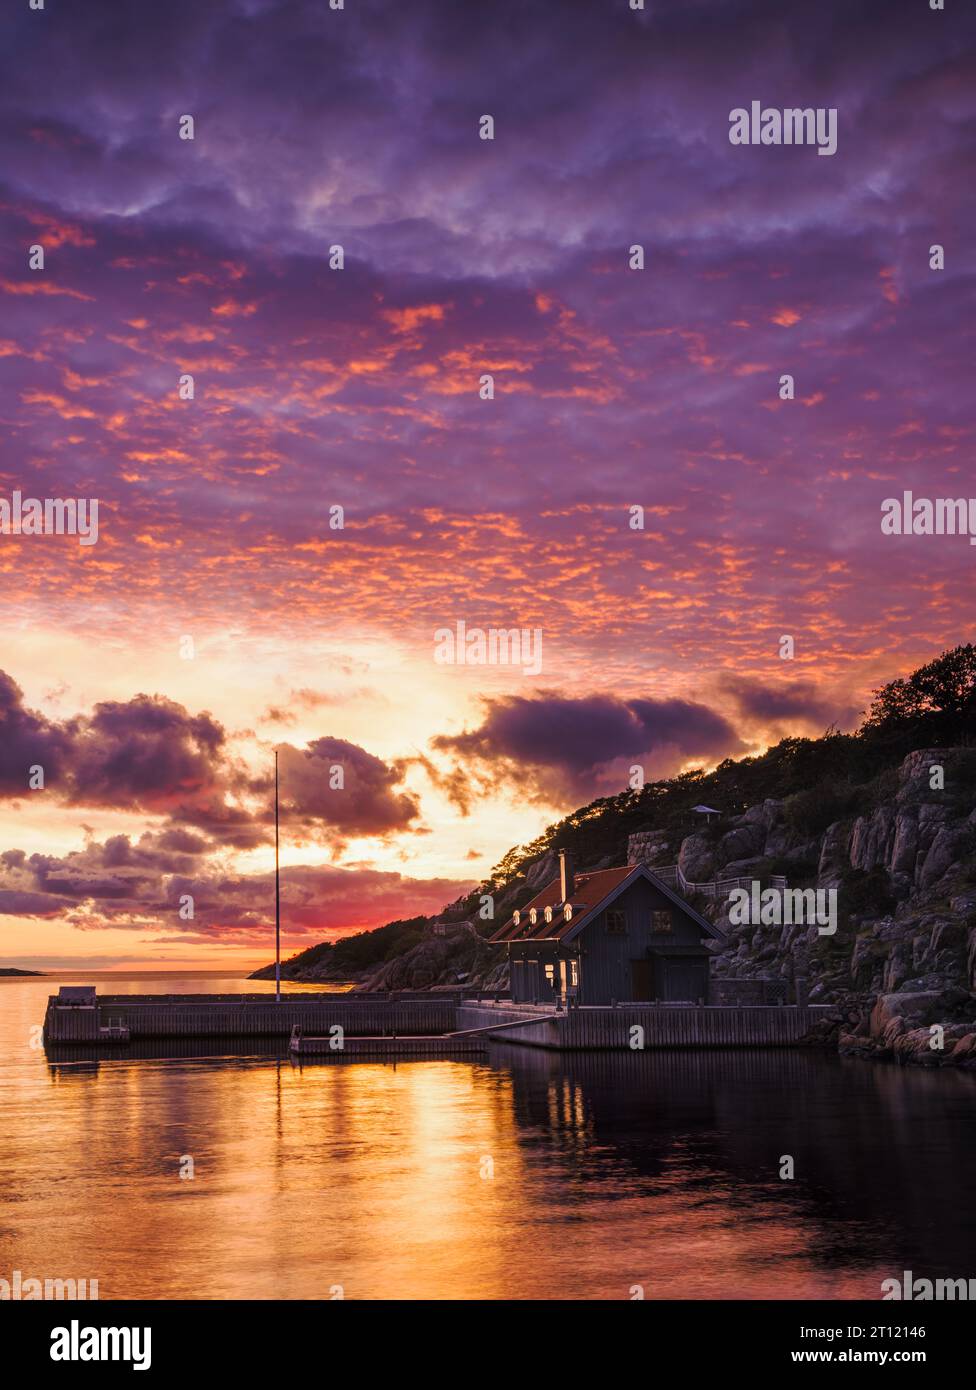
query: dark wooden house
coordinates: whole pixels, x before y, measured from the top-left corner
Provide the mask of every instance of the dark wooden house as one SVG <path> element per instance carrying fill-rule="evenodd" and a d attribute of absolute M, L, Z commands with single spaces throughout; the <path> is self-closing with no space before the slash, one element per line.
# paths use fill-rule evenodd
<path fill-rule="evenodd" d="M 560 875 L 494 933 L 490 941 L 508 944 L 512 1002 L 573 1002 L 582 1005 L 606 1005 L 618 1001 L 708 1002 L 710 941 L 724 943 L 724 934 L 642 864 L 574 875 L 570 855 L 560 852 Z"/>

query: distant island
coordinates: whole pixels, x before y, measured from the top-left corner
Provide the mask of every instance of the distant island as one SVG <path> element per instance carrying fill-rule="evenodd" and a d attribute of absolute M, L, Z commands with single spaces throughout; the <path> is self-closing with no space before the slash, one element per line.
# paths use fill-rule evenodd
<path fill-rule="evenodd" d="M 46 972 L 33 971 L 14 968 L 0 968 L 0 977 L 36 977 L 43 976 Z"/>

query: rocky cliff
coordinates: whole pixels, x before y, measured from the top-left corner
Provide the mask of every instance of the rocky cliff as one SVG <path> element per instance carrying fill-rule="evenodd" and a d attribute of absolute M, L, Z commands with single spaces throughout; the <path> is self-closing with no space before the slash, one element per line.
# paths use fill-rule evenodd
<path fill-rule="evenodd" d="M 806 979 L 812 1002 L 836 1005 L 829 1025 L 842 1051 L 932 1065 L 976 1062 L 976 755 L 970 748 L 919 748 L 866 786 L 796 793 L 784 799 L 771 798 L 682 837 L 650 826 L 630 838 L 631 856 L 658 867 L 677 862 L 687 880 L 698 884 L 733 877 L 767 882 L 773 874 L 784 876 L 792 889 L 836 890 L 837 931 L 822 935 L 816 925 L 730 924 L 727 896 L 716 899 L 693 894 L 696 905 L 727 932 L 728 946 L 713 964 L 716 975 L 730 979 Z M 503 953 L 468 933 L 427 940 L 364 979 L 361 988 L 426 988 L 462 984 L 491 991 L 508 985 Z M 495 921 L 502 921 L 557 874 L 556 856 L 549 850 L 530 863 L 496 896 Z M 590 870 L 623 861 L 620 853 L 579 865 Z"/>
<path fill-rule="evenodd" d="M 487 945 L 487 935 L 558 873 L 555 847 L 568 843 L 584 871 L 640 859 L 651 867 L 677 864 L 692 884 L 737 877 L 765 884 L 774 876 L 784 876 L 791 888 L 836 893 L 836 933 L 821 935 L 817 926 L 731 923 L 727 897 L 693 896 L 696 906 L 723 927 L 729 941 L 712 968 L 724 980 L 806 979 L 812 1001 L 836 1006 L 826 1027 L 844 1052 L 927 1064 L 976 1064 L 976 750 L 961 746 L 917 748 L 905 756 L 866 755 L 859 739 L 827 735 L 822 741 L 786 741 L 758 759 L 724 763 L 712 774 L 686 774 L 670 783 L 594 803 L 548 829 L 533 846 L 512 850 L 489 881 L 444 914 L 475 922 L 437 936 L 423 917 L 392 924 L 343 943 L 315 948 L 290 963 L 286 979 L 334 979 L 339 968 L 363 990 L 470 986 L 492 992 L 508 988 L 505 949 Z M 705 790 L 709 804 L 740 807 L 700 827 L 692 809 Z M 749 778 L 783 794 L 748 803 Z M 478 921 L 478 906 L 487 892 L 493 901 L 493 920 Z"/>
<path fill-rule="evenodd" d="M 772 873 L 785 875 L 791 887 L 836 890 L 837 931 L 822 935 L 816 925 L 730 924 L 728 899 L 696 898 L 696 905 L 728 933 L 728 947 L 714 963 L 715 974 L 732 978 L 807 978 L 812 1002 L 837 1004 L 840 1050 L 929 1064 L 976 1062 L 976 778 L 971 748 L 919 748 L 861 793 L 859 811 L 817 826 L 830 812 L 829 796 L 811 805 L 802 793 L 785 800 L 767 799 L 741 814 L 682 839 L 677 859 L 687 880 L 698 882 L 734 877 L 768 879 Z M 666 862 L 668 844 L 642 856 L 651 865 Z"/>

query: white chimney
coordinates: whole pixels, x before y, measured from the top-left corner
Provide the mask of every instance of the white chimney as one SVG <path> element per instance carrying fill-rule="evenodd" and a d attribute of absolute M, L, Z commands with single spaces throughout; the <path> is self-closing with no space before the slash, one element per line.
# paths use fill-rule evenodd
<path fill-rule="evenodd" d="M 564 849 L 559 851 L 560 873 L 560 886 L 561 902 L 566 903 L 571 901 L 574 889 L 573 857 L 570 851 Z"/>

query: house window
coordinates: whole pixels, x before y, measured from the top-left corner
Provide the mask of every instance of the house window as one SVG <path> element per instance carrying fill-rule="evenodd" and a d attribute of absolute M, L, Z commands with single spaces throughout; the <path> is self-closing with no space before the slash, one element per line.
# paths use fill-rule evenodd
<path fill-rule="evenodd" d="M 654 910 L 651 914 L 651 931 L 655 934 L 672 934 L 672 918 L 670 910 L 664 910 Z"/>
<path fill-rule="evenodd" d="M 626 921 L 624 912 L 619 910 L 608 910 L 606 914 L 606 930 L 608 934 L 615 935 L 626 935 Z"/>
<path fill-rule="evenodd" d="M 575 960 L 570 960 L 570 985 L 574 988 L 578 987 L 578 962 Z"/>
<path fill-rule="evenodd" d="M 554 987 L 555 981 L 555 967 L 553 963 L 546 963 L 544 968 L 546 981 L 550 986 Z"/>

